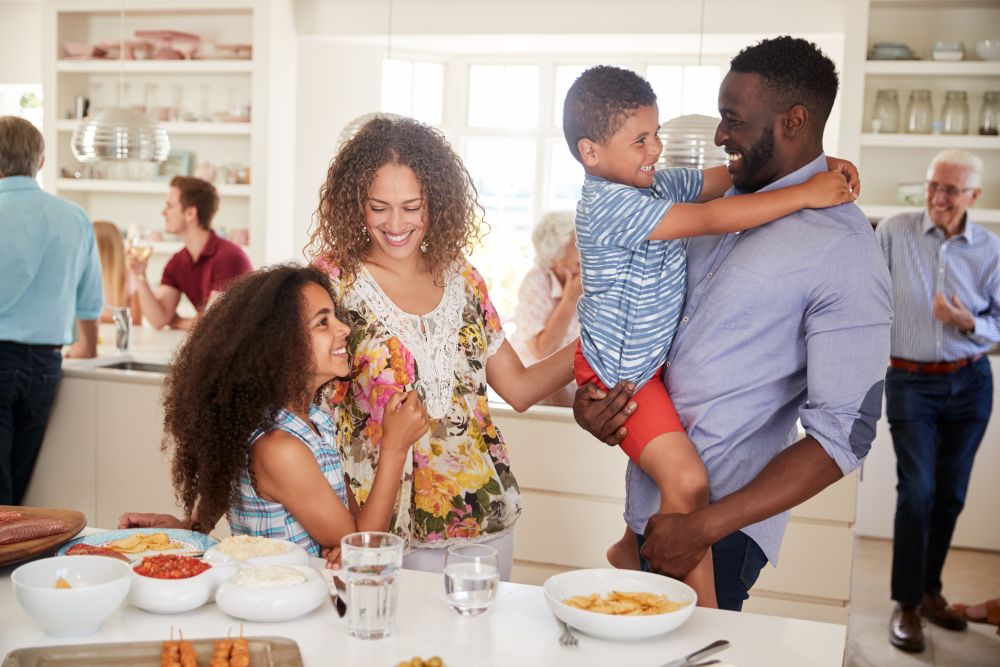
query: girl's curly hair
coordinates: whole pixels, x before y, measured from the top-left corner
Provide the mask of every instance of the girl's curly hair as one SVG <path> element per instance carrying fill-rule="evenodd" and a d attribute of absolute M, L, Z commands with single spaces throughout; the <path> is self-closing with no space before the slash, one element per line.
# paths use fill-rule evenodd
<path fill-rule="evenodd" d="M 311 282 L 329 290 L 329 277 L 314 266 L 278 265 L 248 274 L 237 281 L 202 316 L 175 357 L 164 385 L 165 436 L 160 449 L 173 452 L 172 477 L 175 494 L 189 518 L 197 507 L 199 517 L 192 529 L 207 532 L 212 529 L 203 519 L 223 515 L 239 497 L 238 479 L 249 463 L 250 437 L 257 428 L 271 429 L 279 407 L 306 404 L 315 397 L 310 394 L 313 359 L 303 287 Z"/>
<path fill-rule="evenodd" d="M 427 229 L 423 247 L 436 275 L 466 254 L 470 254 L 481 239 L 484 210 L 479 203 L 473 180 L 455 152 L 439 131 L 409 118 L 376 117 L 364 125 L 353 137 L 343 144 L 329 166 L 327 178 L 320 191 L 320 203 L 315 215 L 310 242 L 305 250 L 313 257 L 323 257 L 338 265 L 349 283 L 372 248 L 365 221 L 365 207 L 376 171 L 387 163 L 410 167 L 419 182 L 427 208 Z"/>

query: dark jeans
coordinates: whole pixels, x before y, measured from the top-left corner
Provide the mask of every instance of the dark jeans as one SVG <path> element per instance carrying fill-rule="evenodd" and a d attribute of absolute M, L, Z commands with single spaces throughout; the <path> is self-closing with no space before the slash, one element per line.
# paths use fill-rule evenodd
<path fill-rule="evenodd" d="M 61 374 L 61 353 L 56 350 L 0 343 L 0 505 L 20 505 L 27 488 L 42 442 Z"/>
<path fill-rule="evenodd" d="M 963 507 L 974 458 L 987 426 L 992 406 L 993 384 L 988 357 L 982 359 L 953 373 L 940 375 L 918 374 L 889 368 L 886 382 L 886 411 L 897 459 L 898 494 L 894 530 L 892 582 L 892 598 L 902 604 L 920 605 L 924 593 L 941 594 L 941 574 L 957 518 Z"/>
<path fill-rule="evenodd" d="M 754 540 L 740 530 L 721 539 L 712 545 L 713 565 L 717 601 L 719 609 L 741 612 L 743 602 L 749 598 L 749 592 L 767 561 L 767 557 Z M 649 571 L 649 563 L 640 555 L 640 563 L 642 571 Z M 639 550 L 646 541 L 644 535 L 636 534 Z"/>

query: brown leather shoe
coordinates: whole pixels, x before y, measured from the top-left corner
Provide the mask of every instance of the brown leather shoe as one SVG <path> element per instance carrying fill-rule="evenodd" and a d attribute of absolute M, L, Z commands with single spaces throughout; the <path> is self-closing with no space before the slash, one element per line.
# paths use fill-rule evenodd
<path fill-rule="evenodd" d="M 967 621 L 950 609 L 946 600 L 940 595 L 936 595 L 925 593 L 923 597 L 923 602 L 921 606 L 921 615 L 937 625 L 947 629 L 956 631 L 965 630 L 967 626 Z"/>
<path fill-rule="evenodd" d="M 890 619 L 889 628 L 889 641 L 895 646 L 905 651 L 914 652 L 922 652 L 924 648 L 924 643 L 920 613 L 920 605 L 905 605 L 897 604 Z"/>

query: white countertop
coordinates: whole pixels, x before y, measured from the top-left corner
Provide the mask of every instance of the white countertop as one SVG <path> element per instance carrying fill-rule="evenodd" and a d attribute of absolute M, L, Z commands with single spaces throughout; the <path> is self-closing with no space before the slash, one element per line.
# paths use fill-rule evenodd
<path fill-rule="evenodd" d="M 441 575 L 407 570 L 402 573 L 395 636 L 386 639 L 363 641 L 346 636 L 346 619 L 339 618 L 329 597 L 318 609 L 297 620 L 279 623 L 244 623 L 246 636 L 282 636 L 297 640 L 306 666 L 336 665 L 392 667 L 415 656 L 440 656 L 449 667 L 571 667 L 626 665 L 633 667 L 657 667 L 723 638 L 733 646 L 715 657 L 736 667 L 840 667 L 845 656 L 846 626 L 698 608 L 683 626 L 659 638 L 643 642 L 619 643 L 595 639 L 581 634 L 578 647 L 559 646 L 560 629 L 545 602 L 541 587 L 501 583 L 493 609 L 476 618 L 461 617 L 446 604 Z M 60 639 L 49 636 L 17 605 L 10 580 L 14 565 L 0 570 L 0 657 L 17 648 L 70 644 L 162 640 L 168 636 L 171 625 L 184 631 L 186 638 L 223 637 L 229 628 L 239 626 L 239 621 L 223 613 L 213 602 L 191 612 L 173 615 L 153 615 L 125 603 L 103 624 L 101 631 L 85 638 Z"/>
<path fill-rule="evenodd" d="M 64 377 L 68 377 L 147 384 L 161 384 L 165 374 L 128 371 L 123 370 L 99 368 L 98 364 L 114 363 L 118 361 L 135 361 L 159 364 L 166 364 L 174 351 L 184 340 L 186 332 L 164 328 L 160 330 L 156 330 L 149 326 L 133 327 L 131 352 L 120 356 L 115 349 L 115 330 L 113 324 L 100 324 L 99 332 L 98 356 L 93 359 L 68 359 L 64 357 L 62 367 Z"/>

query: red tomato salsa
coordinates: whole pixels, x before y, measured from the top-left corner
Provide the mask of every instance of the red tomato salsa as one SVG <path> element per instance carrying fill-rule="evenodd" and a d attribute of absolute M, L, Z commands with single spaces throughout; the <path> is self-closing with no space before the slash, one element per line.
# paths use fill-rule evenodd
<path fill-rule="evenodd" d="M 194 558 L 173 554 L 162 554 L 144 557 L 141 563 L 134 568 L 135 573 L 152 578 L 167 579 L 181 579 L 193 577 L 211 568 L 210 564 L 202 562 Z"/>

